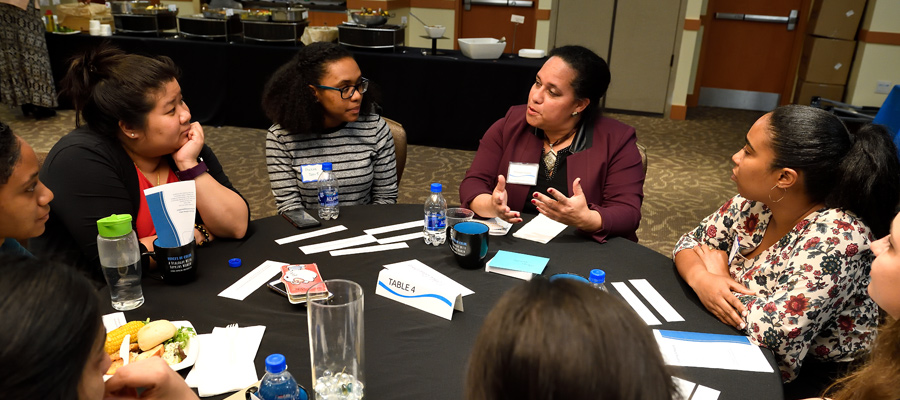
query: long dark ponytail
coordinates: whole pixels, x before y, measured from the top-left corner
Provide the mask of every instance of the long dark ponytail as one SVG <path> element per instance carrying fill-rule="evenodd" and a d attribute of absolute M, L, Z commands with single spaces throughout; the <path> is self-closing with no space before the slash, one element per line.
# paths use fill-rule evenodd
<path fill-rule="evenodd" d="M 771 139 L 775 157 L 773 163 L 774 168 L 792 168 L 803 172 L 804 182 L 808 196 L 814 201 L 823 202 L 829 207 L 837 207 L 851 211 L 863 220 L 878 238 L 889 233 L 890 224 L 900 197 L 900 162 L 897 155 L 897 150 L 887 130 L 879 125 L 868 124 L 860 128 L 855 134 L 851 134 L 843 123 L 836 116 L 823 110 L 808 106 L 790 105 L 774 109 L 770 119 Z"/>

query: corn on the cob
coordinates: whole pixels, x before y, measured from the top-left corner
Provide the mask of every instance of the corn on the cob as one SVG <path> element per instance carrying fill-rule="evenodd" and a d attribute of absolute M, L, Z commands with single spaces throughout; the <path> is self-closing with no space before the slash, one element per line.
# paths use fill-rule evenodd
<path fill-rule="evenodd" d="M 125 335 L 130 335 L 130 343 L 137 343 L 137 333 L 146 323 L 142 321 L 131 321 L 120 327 L 115 329 L 107 334 L 104 350 L 109 354 L 114 354 L 118 352 Z"/>

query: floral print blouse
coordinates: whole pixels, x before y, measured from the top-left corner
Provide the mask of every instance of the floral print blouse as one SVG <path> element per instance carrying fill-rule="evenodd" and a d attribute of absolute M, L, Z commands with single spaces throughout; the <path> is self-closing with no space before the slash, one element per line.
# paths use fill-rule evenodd
<path fill-rule="evenodd" d="M 844 210 L 823 208 L 809 215 L 776 243 L 752 259 L 743 258 L 761 243 L 772 212 L 762 203 L 748 200 L 738 195 L 729 200 L 717 211 L 703 220 L 697 228 L 683 235 L 673 251 L 673 255 L 702 243 L 730 254 L 734 240 L 739 240 L 739 249 L 730 266 L 730 276 L 757 294 L 753 295 L 735 294 L 749 310 L 744 331 L 754 343 L 774 351 L 784 383 L 796 379 L 805 356 L 813 357 L 824 362 L 843 362 L 853 360 L 866 352 L 874 338 L 878 312 L 877 306 L 867 293 L 870 266 L 874 256 L 868 247 L 873 238 L 867 226 L 853 214 Z"/>

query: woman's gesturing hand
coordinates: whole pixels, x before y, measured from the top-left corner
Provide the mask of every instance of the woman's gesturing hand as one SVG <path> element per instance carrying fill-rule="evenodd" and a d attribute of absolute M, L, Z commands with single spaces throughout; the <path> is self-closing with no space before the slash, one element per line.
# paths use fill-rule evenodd
<path fill-rule="evenodd" d="M 506 183 L 504 175 L 499 175 L 497 184 L 491 195 L 491 204 L 495 211 L 497 217 L 502 219 L 510 223 L 518 223 L 523 221 L 519 212 L 512 211 L 507 204 L 508 198 L 508 194 L 505 188 Z"/>
<path fill-rule="evenodd" d="M 589 208 L 582 188 L 580 184 L 580 178 L 576 178 L 573 182 L 573 197 L 567 197 L 557 190 L 549 187 L 548 192 L 552 197 L 536 192 L 533 195 L 532 203 L 534 204 L 539 212 L 554 220 L 567 225 L 573 226 L 586 232 L 594 232 L 598 230 L 602 227 L 602 218 L 599 213 Z"/>

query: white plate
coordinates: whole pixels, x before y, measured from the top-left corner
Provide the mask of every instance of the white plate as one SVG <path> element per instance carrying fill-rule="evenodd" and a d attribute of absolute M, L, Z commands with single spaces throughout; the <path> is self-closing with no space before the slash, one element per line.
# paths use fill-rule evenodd
<path fill-rule="evenodd" d="M 194 335 L 188 342 L 185 353 L 186 353 L 186 357 L 180 363 L 169 366 L 174 370 L 178 371 L 191 366 L 196 362 L 199 352 L 199 341 L 193 340 L 198 336 Z M 189 321 L 171 321 L 176 328 L 187 327 L 194 329 L 196 335 L 197 334 L 196 330 Z M 104 380 L 108 380 L 112 375 L 104 375 Z"/>
<path fill-rule="evenodd" d="M 77 30 L 68 32 L 55 31 L 51 32 L 51 33 L 59 35 L 72 35 L 81 33 L 81 31 L 80 30 Z"/>
<path fill-rule="evenodd" d="M 544 50 L 536 49 L 520 49 L 518 53 L 519 57 L 526 58 L 544 58 L 545 54 Z"/>

